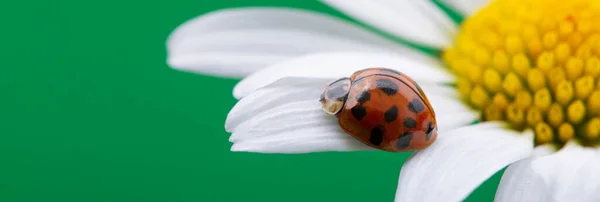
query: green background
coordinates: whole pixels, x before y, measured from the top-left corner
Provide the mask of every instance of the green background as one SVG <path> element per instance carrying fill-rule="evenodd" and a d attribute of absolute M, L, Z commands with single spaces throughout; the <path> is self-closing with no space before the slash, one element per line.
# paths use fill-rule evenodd
<path fill-rule="evenodd" d="M 227 134 L 224 130 L 224 121 L 229 109 L 237 102 L 230 93 L 237 80 L 217 78 L 176 71 L 166 65 L 165 41 L 171 31 L 186 20 L 213 10 L 229 7 L 254 6 L 287 6 L 311 9 L 338 15 L 339 13 L 315 1 L 243 0 L 204 1 L 200 0 L 136 1 L 112 0 L 96 1 L 63 0 L 54 2 L 38 1 L 3 1 L 0 5 L 1 36 L 0 73 L 0 201 L 62 201 L 66 202 L 95 201 L 393 201 L 400 168 L 408 154 L 380 152 L 322 153 L 287 155 L 231 152 Z M 469 201 L 492 201 L 500 177 L 498 173 L 470 196 Z"/>

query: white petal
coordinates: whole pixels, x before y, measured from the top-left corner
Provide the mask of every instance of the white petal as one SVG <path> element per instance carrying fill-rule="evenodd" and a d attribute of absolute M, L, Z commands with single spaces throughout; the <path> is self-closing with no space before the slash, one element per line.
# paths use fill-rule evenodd
<path fill-rule="evenodd" d="M 167 41 L 168 55 L 168 62 L 172 67 L 182 70 L 231 77 L 243 77 L 257 70 L 272 64 L 309 53 L 346 50 L 369 51 L 374 50 L 394 52 L 398 54 L 416 55 L 417 52 L 408 48 L 367 31 L 352 23 L 327 15 L 305 10 L 286 8 L 241 8 L 239 9 L 229 9 L 217 11 L 192 19 L 178 27 L 169 37 Z"/>
<path fill-rule="evenodd" d="M 486 122 L 457 129 L 444 133 L 440 133 L 439 139 L 426 149 L 415 152 L 405 163 L 402 169 L 396 194 L 396 201 L 400 202 L 409 201 L 429 201 L 433 202 L 442 201 L 462 201 L 477 187 L 496 172 L 509 164 L 531 155 L 533 147 L 531 134 L 522 134 L 505 129 L 502 124 Z"/>
<path fill-rule="evenodd" d="M 235 128 L 244 122 L 250 120 L 267 111 L 280 106 L 294 102 L 309 100 L 317 102 L 327 83 L 331 81 L 330 79 L 318 78 L 287 77 L 278 80 L 258 90 L 246 97 L 240 100 L 232 109 L 229 113 L 226 122 L 226 131 L 233 132 Z"/>
<path fill-rule="evenodd" d="M 534 173 L 531 165 L 532 165 L 533 160 L 543 157 L 552 153 L 554 149 L 549 146 L 540 146 L 535 148 L 532 156 L 516 162 L 510 165 L 505 171 L 500 182 L 495 198 L 495 202 L 547 202 L 549 194 L 546 185 L 538 174 Z"/>
<path fill-rule="evenodd" d="M 483 7 L 487 5 L 491 0 L 442 0 L 444 3 L 455 9 L 463 14 L 463 15 L 468 16 L 473 14 Z"/>
<path fill-rule="evenodd" d="M 327 53 L 313 54 L 276 64 L 248 76 L 238 83 L 235 87 L 233 93 L 236 98 L 240 98 L 245 96 L 257 89 L 279 79 L 287 76 L 321 78 L 335 78 L 348 77 L 356 71 L 372 67 L 384 67 L 394 69 L 404 73 L 420 83 L 445 83 L 454 81 L 454 77 L 447 72 L 441 65 L 437 66 L 432 62 L 426 62 L 392 53 L 358 52 L 333 52 Z"/>
<path fill-rule="evenodd" d="M 552 193 L 552 200 L 558 202 L 568 201 L 587 202 L 596 202 L 600 201 L 600 167 L 600 153 L 595 148 L 584 148 L 572 142 L 556 153 L 536 160 L 532 164 L 534 172 L 540 174 L 545 183 L 549 186 L 549 193 Z"/>
<path fill-rule="evenodd" d="M 232 132 L 230 141 L 234 143 L 231 151 L 242 151 L 268 153 L 300 153 L 330 151 L 340 151 L 373 150 L 344 132 L 340 128 L 335 117 L 328 115 L 321 111 L 321 106 L 318 100 L 325 85 L 332 80 L 309 78 L 282 78 L 276 82 L 260 89 L 239 101 L 229 114 L 226 123 L 226 130 Z"/>
<path fill-rule="evenodd" d="M 458 98 L 460 95 L 456 89 L 456 88 L 444 85 L 440 85 L 435 83 L 419 83 L 420 86 L 424 92 L 428 95 L 433 94 L 438 95 L 442 95 L 445 97 L 449 97 Z"/>
<path fill-rule="evenodd" d="M 442 94 L 430 93 L 426 93 L 426 95 L 432 106 L 433 107 L 436 114 L 441 113 L 446 113 L 467 112 L 475 112 L 463 103 L 462 101 L 455 97 L 447 96 Z"/>
<path fill-rule="evenodd" d="M 465 111 L 463 112 L 458 112 L 450 113 L 452 112 L 445 113 L 441 112 L 443 113 L 436 112 L 436 119 L 438 127 L 438 133 L 443 133 L 448 132 L 457 128 L 458 128 L 469 125 L 479 118 L 478 114 L 476 112 L 470 111 Z"/>
<path fill-rule="evenodd" d="M 431 104 L 435 112 L 438 125 L 438 132 L 446 132 L 453 129 L 470 124 L 479 118 L 479 113 L 466 106 L 460 99 L 455 89 L 445 86 L 433 84 L 423 84 L 425 85 L 420 85 Z"/>
<path fill-rule="evenodd" d="M 450 45 L 452 41 L 452 37 L 456 31 L 456 26 L 449 17 L 444 14 L 443 11 L 438 8 L 432 2 L 419 0 L 399 0 L 395 1 L 385 0 L 358 1 L 342 0 L 321 0 L 325 3 L 363 22 L 400 37 L 426 45 L 440 48 Z"/>
<path fill-rule="evenodd" d="M 316 100 L 308 100 L 288 104 L 280 106 L 255 117 L 250 121 L 246 122 L 235 129 L 230 140 L 235 143 L 232 147 L 232 151 L 242 151 L 268 153 L 301 153 L 331 151 L 346 151 L 371 150 L 373 149 L 360 142 L 342 131 L 338 125 L 335 117 L 327 115 L 321 111 L 319 102 Z"/>

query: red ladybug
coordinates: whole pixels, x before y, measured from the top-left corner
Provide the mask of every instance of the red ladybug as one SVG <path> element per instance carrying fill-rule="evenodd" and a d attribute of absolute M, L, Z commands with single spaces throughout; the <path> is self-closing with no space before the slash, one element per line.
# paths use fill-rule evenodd
<path fill-rule="evenodd" d="M 355 72 L 350 78 L 342 78 L 328 84 L 321 96 L 320 101 L 325 112 L 338 118 L 339 126 L 350 135 L 373 148 L 393 152 L 399 152 L 423 149 L 432 144 L 437 139 L 437 129 L 435 114 L 427 98 L 419 86 L 410 78 L 406 75 L 391 69 L 383 68 L 370 68 Z"/>

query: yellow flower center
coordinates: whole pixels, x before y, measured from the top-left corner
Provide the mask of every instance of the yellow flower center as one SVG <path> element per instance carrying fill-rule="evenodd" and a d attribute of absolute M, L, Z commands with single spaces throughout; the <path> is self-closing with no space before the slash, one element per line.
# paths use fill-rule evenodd
<path fill-rule="evenodd" d="M 464 21 L 462 25 L 454 46 L 443 51 L 443 60 L 458 78 L 457 87 L 465 102 L 482 112 L 482 121 L 501 120 L 507 121 L 518 130 L 530 128 L 534 131 L 536 144 L 544 144 L 551 143 L 561 145 L 574 139 L 587 146 L 596 146 L 600 141 L 600 26 L 600 1 L 596 0 L 495 0 Z"/>

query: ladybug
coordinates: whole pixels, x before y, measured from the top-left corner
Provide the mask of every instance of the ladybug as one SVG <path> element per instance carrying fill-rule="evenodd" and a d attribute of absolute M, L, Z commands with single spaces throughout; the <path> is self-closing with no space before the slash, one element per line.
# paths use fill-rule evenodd
<path fill-rule="evenodd" d="M 432 144 L 437 139 L 437 128 L 435 114 L 427 98 L 419 85 L 406 75 L 395 70 L 384 68 L 370 68 L 354 72 L 349 78 L 344 77 L 327 84 L 320 98 L 322 108 L 327 114 L 336 116 L 340 126 L 345 132 L 364 143 L 374 148 L 391 152 L 400 152 L 423 149 Z"/>

